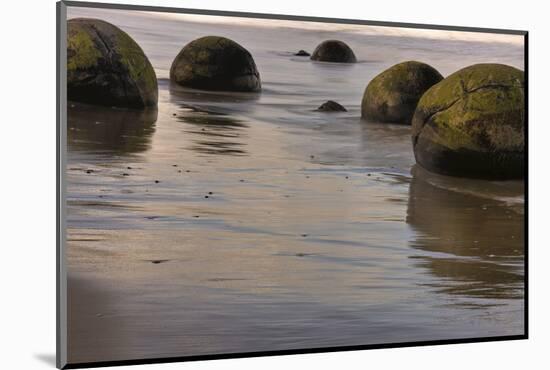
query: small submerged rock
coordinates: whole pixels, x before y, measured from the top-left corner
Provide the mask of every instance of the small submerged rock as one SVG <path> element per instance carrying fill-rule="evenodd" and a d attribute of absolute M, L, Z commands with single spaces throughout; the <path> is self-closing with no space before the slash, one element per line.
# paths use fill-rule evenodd
<path fill-rule="evenodd" d="M 216 36 L 207 36 L 195 40 L 184 46 L 174 60 L 170 70 L 170 80 L 180 85 L 197 89 L 226 91 L 257 91 L 261 90 L 260 76 L 253 58 L 247 50 L 237 43 L 227 38 Z"/>
<path fill-rule="evenodd" d="M 432 87 L 423 95 L 418 104 L 412 122 L 412 137 L 414 153 L 417 163 L 428 170 L 442 174 L 477 178 L 500 179 L 522 178 L 524 174 L 524 145 L 525 125 L 524 72 L 511 66 L 499 64 L 476 64 L 458 71 Z"/>
<path fill-rule="evenodd" d="M 407 61 L 393 66 L 377 75 L 366 87 L 362 100 L 361 109 L 362 117 L 372 121 L 395 123 L 410 124 L 416 108 L 417 104 L 421 97 L 429 88 L 443 79 L 442 75 L 432 67 L 424 63 L 413 61 Z"/>
<path fill-rule="evenodd" d="M 337 40 L 327 40 L 318 45 L 314 51 L 310 59 L 316 61 L 330 62 L 341 63 L 355 63 L 357 60 L 355 55 L 351 48 L 345 43 L 341 41 Z"/>
<path fill-rule="evenodd" d="M 308 51 L 303 50 L 299 50 L 298 52 L 293 55 L 298 56 L 310 56 L 310 53 L 306 52 Z"/>
<path fill-rule="evenodd" d="M 330 100 L 327 101 L 317 108 L 317 111 L 328 112 L 345 112 L 347 111 L 345 107 L 344 107 L 340 104 L 334 101 Z"/>
<path fill-rule="evenodd" d="M 158 264 L 165 263 L 171 261 L 168 259 L 160 259 L 156 260 L 150 260 L 148 261 L 154 264 Z"/>
<path fill-rule="evenodd" d="M 101 105 L 140 108 L 157 105 L 158 91 L 157 80 L 153 67 L 141 48 L 130 36 L 117 27 L 109 23 L 98 19 L 80 18 L 67 20 L 67 94 L 69 100 Z"/>

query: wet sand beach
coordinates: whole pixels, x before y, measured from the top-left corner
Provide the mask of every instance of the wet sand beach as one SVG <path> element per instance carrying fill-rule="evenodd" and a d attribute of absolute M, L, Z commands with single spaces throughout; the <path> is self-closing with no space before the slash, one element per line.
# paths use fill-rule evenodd
<path fill-rule="evenodd" d="M 524 224 L 524 189 L 522 181 L 488 181 L 454 178 L 432 174 L 415 165 L 409 126 L 366 122 L 360 119 L 360 100 L 367 82 L 393 63 L 413 59 L 428 62 L 445 75 L 472 63 L 501 62 L 523 69 L 523 46 L 515 40 L 487 41 L 366 33 L 346 28 L 324 31 L 318 29 L 208 23 L 153 14 L 70 8 L 69 17 L 84 16 L 102 18 L 123 28 L 144 48 L 159 78 L 159 110 L 135 111 L 71 103 L 68 108 L 67 225 L 69 363 L 229 353 L 513 335 L 523 334 Z M 216 33 L 239 41 L 253 54 L 262 78 L 262 93 L 217 93 L 180 88 L 168 80 L 169 65 L 181 47 L 194 38 Z M 360 62 L 352 66 L 318 63 L 292 54 L 301 49 L 311 51 L 319 41 L 332 38 L 344 39 L 354 50 Z M 348 112 L 328 113 L 313 111 L 329 98 L 343 104 Z"/>

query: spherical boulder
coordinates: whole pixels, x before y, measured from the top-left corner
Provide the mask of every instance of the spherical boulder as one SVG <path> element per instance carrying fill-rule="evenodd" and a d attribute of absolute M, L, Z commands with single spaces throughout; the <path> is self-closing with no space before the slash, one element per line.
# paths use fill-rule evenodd
<path fill-rule="evenodd" d="M 247 50 L 237 43 L 227 38 L 215 36 L 207 36 L 195 40 L 184 46 L 174 60 L 170 70 L 170 80 L 182 86 L 206 90 L 254 92 L 261 90 L 261 83 L 260 76 L 253 58 Z"/>
<path fill-rule="evenodd" d="M 412 122 L 412 137 L 414 153 L 417 163 L 429 170 L 441 174 L 477 178 L 500 179 L 522 178 L 524 174 L 524 141 L 525 127 L 524 72 L 515 68 L 500 64 L 477 64 L 465 68 L 456 72 L 432 87 L 423 95 L 418 104 Z"/>
<path fill-rule="evenodd" d="M 361 106 L 362 116 L 369 120 L 392 123 L 410 124 L 418 102 L 421 97 L 429 88 L 443 79 L 440 73 L 429 65 L 415 61 L 407 61 L 393 66 L 377 75 L 367 86 L 364 93 Z"/>
<path fill-rule="evenodd" d="M 354 53 L 350 47 L 345 43 L 341 41 L 335 40 L 327 40 L 318 45 L 311 56 L 310 60 L 327 62 L 344 63 L 354 63 L 357 61 Z"/>
<path fill-rule="evenodd" d="M 67 92 L 69 100 L 101 105 L 138 108 L 156 106 L 158 98 L 158 91 L 157 80 L 153 67 L 138 44 L 126 33 L 110 23 L 98 19 L 76 18 L 68 20 L 67 25 Z"/>

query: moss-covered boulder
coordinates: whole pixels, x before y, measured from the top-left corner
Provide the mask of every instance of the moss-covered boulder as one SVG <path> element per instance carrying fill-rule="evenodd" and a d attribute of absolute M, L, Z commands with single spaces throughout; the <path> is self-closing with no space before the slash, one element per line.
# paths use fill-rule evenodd
<path fill-rule="evenodd" d="M 184 46 L 172 63 L 170 74 L 170 79 L 180 85 L 197 89 L 225 91 L 259 91 L 261 87 L 260 76 L 253 58 L 247 50 L 237 43 L 224 37 L 212 36 L 207 36 L 195 40 Z"/>
<path fill-rule="evenodd" d="M 443 79 L 440 73 L 432 67 L 426 64 L 415 61 L 407 61 L 393 66 L 377 75 L 367 86 L 364 93 L 361 106 L 362 116 L 369 120 L 392 123 L 410 124 L 418 102 L 421 97 L 429 88 Z"/>
<path fill-rule="evenodd" d="M 425 168 L 434 172 L 450 175 L 479 178 L 504 179 L 521 178 L 524 173 L 524 135 L 525 131 L 524 110 L 524 73 L 516 68 L 499 64 L 476 64 L 458 71 L 432 87 L 423 95 L 419 102 L 412 121 L 412 140 L 416 161 Z"/>
<path fill-rule="evenodd" d="M 355 63 L 357 60 L 355 55 L 351 48 L 345 43 L 341 41 L 337 40 L 327 40 L 318 45 L 311 56 L 310 60 L 327 62 L 344 63 Z"/>
<path fill-rule="evenodd" d="M 98 19 L 76 18 L 67 21 L 67 85 L 68 99 L 87 103 L 111 106 L 141 108 L 151 106 L 156 106 L 158 98 L 157 78 L 151 64 L 138 44 L 126 33 L 110 23 Z"/>

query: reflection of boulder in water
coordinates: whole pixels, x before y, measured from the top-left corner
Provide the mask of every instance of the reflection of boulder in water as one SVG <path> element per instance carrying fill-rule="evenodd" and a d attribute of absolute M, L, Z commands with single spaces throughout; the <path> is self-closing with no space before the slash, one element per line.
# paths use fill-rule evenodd
<path fill-rule="evenodd" d="M 443 292 L 470 297 L 489 298 L 513 298 L 522 297 L 523 283 L 524 231 L 524 221 L 523 214 L 517 212 L 502 202 L 486 197 L 488 193 L 487 186 L 494 186 L 493 192 L 494 196 L 503 193 L 508 199 L 512 199 L 509 188 L 514 184 L 497 191 L 502 185 L 470 180 L 469 186 L 460 178 L 461 183 L 455 184 L 461 192 L 448 189 L 453 188 L 448 177 L 439 182 L 448 187 L 432 186 L 439 176 L 430 174 L 416 166 L 413 171 L 413 177 L 410 187 L 407 221 L 418 234 L 415 241 L 411 243 L 413 247 L 429 252 L 444 253 L 448 256 L 419 256 L 419 265 L 426 268 L 436 277 L 442 280 L 435 285 Z M 521 195 L 522 187 L 518 186 L 515 190 Z M 484 198 L 471 193 L 483 193 L 484 188 Z"/>
<path fill-rule="evenodd" d="M 249 92 L 236 92 L 218 91 L 198 90 L 177 85 L 177 84 L 168 81 L 171 102 L 176 104 L 185 103 L 192 104 L 196 103 L 202 106 L 206 106 L 222 108 L 232 111 L 243 112 L 249 112 L 254 108 L 254 104 L 250 104 L 257 102 L 261 95 L 259 93 Z M 166 83 L 163 79 L 161 82 Z"/>
<path fill-rule="evenodd" d="M 186 133 L 194 136 L 193 140 L 193 145 L 190 149 L 198 153 L 205 154 L 223 155 L 242 156 L 248 154 L 244 148 L 245 144 L 243 140 L 246 136 L 245 130 L 248 126 L 239 119 L 227 114 L 193 105 L 181 103 L 181 108 L 177 115 L 177 119 L 187 125 L 186 129 Z"/>
<path fill-rule="evenodd" d="M 169 83 L 170 97 L 171 102 L 181 107 L 176 114 L 176 118 L 186 125 L 185 129 L 192 139 L 193 144 L 189 149 L 197 153 L 211 155 L 222 155 L 241 156 L 248 155 L 245 146 L 246 130 L 248 126 L 238 115 L 247 114 L 253 110 L 260 95 L 256 93 L 244 92 L 206 91 L 186 88 L 173 83 Z"/>
<path fill-rule="evenodd" d="M 68 149 L 72 151 L 81 151 L 102 152 L 118 154 L 129 154 L 142 152 L 149 149 L 151 144 L 151 138 L 155 130 L 154 124 L 157 119 L 157 109 L 151 109 L 143 111 L 110 108 L 97 106 L 71 104 L 68 110 L 68 129 L 67 133 Z"/>
<path fill-rule="evenodd" d="M 440 283 L 431 285 L 440 292 L 453 295 L 457 295 L 475 298 L 522 298 L 523 280 L 523 276 L 507 266 L 503 266 L 492 263 L 458 259 L 436 258 L 425 257 L 420 259 L 419 266 L 426 268 L 435 276 L 444 280 Z"/>

